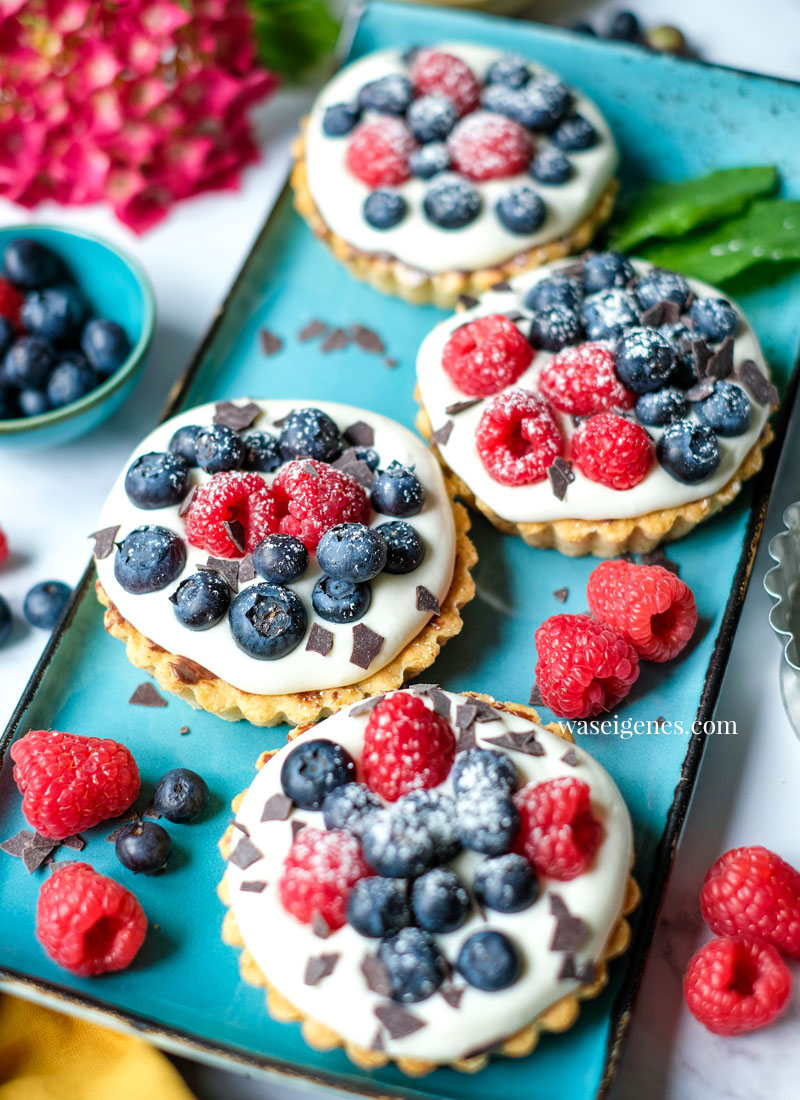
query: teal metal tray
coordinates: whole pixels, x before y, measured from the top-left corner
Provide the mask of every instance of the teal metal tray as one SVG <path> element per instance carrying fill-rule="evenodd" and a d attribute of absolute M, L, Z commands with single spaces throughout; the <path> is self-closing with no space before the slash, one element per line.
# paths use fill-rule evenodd
<path fill-rule="evenodd" d="M 28 877 L 20 863 L 0 855 L 0 980 L 4 988 L 137 1028 L 164 1045 L 187 1044 L 201 1056 L 261 1067 L 275 1074 L 334 1085 L 367 1095 L 447 1099 L 503 1096 L 508 1100 L 582 1100 L 606 1092 L 614 1071 L 665 882 L 702 751 L 703 736 L 595 736 L 584 741 L 614 776 L 632 812 L 637 840 L 636 876 L 644 891 L 630 952 L 611 966 L 611 985 L 598 1000 L 584 1004 L 577 1024 L 562 1036 L 545 1036 L 532 1056 L 518 1061 L 498 1058 L 474 1078 L 445 1068 L 417 1081 L 389 1068 L 368 1074 L 353 1067 L 341 1052 L 317 1053 L 305 1046 L 297 1026 L 275 1023 L 265 1013 L 262 993 L 239 980 L 237 953 L 219 939 L 223 908 L 214 891 L 224 868 L 215 845 L 229 818 L 229 800 L 250 782 L 258 752 L 283 743 L 286 731 L 225 723 L 171 698 L 166 708 L 146 711 L 126 703 L 143 676 L 127 663 L 123 646 L 105 635 L 89 569 L 7 729 L 2 748 L 32 727 L 53 727 L 119 739 L 134 750 L 148 790 L 163 772 L 181 762 L 202 772 L 215 796 L 212 811 L 199 825 L 173 828 L 176 852 L 166 876 L 133 879 L 120 867 L 101 827 L 90 831 L 83 859 L 133 885 L 148 914 L 152 929 L 132 969 L 92 981 L 75 979 L 51 964 L 33 937 L 35 903 L 45 871 Z M 244 395 L 349 401 L 414 424 L 414 361 L 418 343 L 442 313 L 389 299 L 352 280 L 314 239 L 283 194 L 167 413 L 198 402 Z M 375 48 L 463 39 L 523 51 L 589 92 L 608 116 L 621 146 L 625 181 L 692 176 L 723 165 L 777 162 L 787 194 L 800 197 L 800 150 L 793 125 L 800 112 L 800 87 L 501 19 L 374 2 L 357 19 L 350 48 L 352 58 Z M 478 596 L 465 610 L 463 634 L 449 644 L 430 675 L 449 688 L 482 690 L 504 700 L 527 700 L 534 674 L 534 628 L 550 613 L 583 610 L 586 579 L 596 562 L 529 548 L 474 517 Z M 770 447 L 764 472 L 728 509 L 669 550 L 697 597 L 701 624 L 690 649 L 669 667 L 646 666 L 619 718 L 649 721 L 661 715 L 686 726 L 710 718 L 748 579 L 779 447 Z M 730 289 L 748 310 L 789 408 L 797 340 L 800 274 L 751 278 Z M 299 344 L 295 334 L 313 317 L 344 327 L 359 322 L 379 331 L 396 366 L 356 346 L 323 355 L 315 343 Z M 24 826 L 9 765 L 0 770 L 0 839 Z M 285 339 L 282 351 L 265 357 L 258 337 L 264 326 Z M 551 593 L 566 586 L 570 594 L 563 608 Z M 779 413 L 775 425 L 779 441 L 787 418 Z"/>

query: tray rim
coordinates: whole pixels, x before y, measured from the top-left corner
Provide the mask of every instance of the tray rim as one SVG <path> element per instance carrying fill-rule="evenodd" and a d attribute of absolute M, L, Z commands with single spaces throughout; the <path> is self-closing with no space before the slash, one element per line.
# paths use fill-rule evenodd
<path fill-rule="evenodd" d="M 233 1044 L 218 1042 L 109 1004 L 98 997 L 0 965 L 0 990 L 50 1005 L 69 1014 L 99 1016 L 107 1026 L 147 1038 L 156 1045 L 216 1064 L 224 1063 L 291 1080 L 298 1080 L 378 1100 L 419 1100 L 420 1090 L 410 1092 L 401 1085 L 384 1086 L 365 1078 L 353 1081 L 343 1074 L 306 1065 L 298 1068 L 266 1054 L 255 1055 Z M 605 1100 L 618 1070 L 659 915 L 704 750 L 705 736 L 691 735 L 672 802 L 666 814 L 663 830 L 654 849 L 651 875 L 642 885 L 642 902 L 633 917 L 631 945 L 626 953 L 626 971 L 611 1007 L 603 1071 L 593 1100 Z M 765 453 L 763 466 L 751 483 L 751 502 L 734 578 L 706 670 L 695 720 L 704 722 L 713 716 L 767 515 L 775 473 L 783 450 L 789 421 L 800 387 L 800 345 L 795 356 L 780 406 L 771 419 L 776 440 Z M 177 413 L 212 348 L 229 309 L 258 259 L 262 244 L 270 235 L 291 192 L 289 172 L 237 273 L 185 368 L 168 392 L 158 424 Z M 10 745 L 95 578 L 94 560 L 91 556 L 0 737 L 0 769 Z M 330 71 L 338 69 L 350 48 L 361 19 L 373 0 L 354 0 L 347 8 Z M 669 55 L 676 64 L 733 73 L 754 82 L 798 88 L 800 81 L 757 73 L 734 66 L 708 63 L 697 58 Z M 486 19 L 519 26 L 520 20 L 485 12 L 460 11 L 456 14 L 476 22 Z M 532 22 L 537 31 L 554 37 L 573 36 L 569 29 Z M 639 52 L 640 46 L 614 42 L 614 48 Z M 374 6 L 392 8 L 404 5 L 378 0 Z M 597 41 L 601 50 L 610 44 Z"/>

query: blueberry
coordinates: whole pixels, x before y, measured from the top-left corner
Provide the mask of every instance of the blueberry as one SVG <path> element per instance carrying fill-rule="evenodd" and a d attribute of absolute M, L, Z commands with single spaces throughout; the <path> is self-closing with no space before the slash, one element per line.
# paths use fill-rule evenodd
<path fill-rule="evenodd" d="M 575 310 L 580 307 L 583 297 L 581 287 L 573 277 L 563 274 L 557 273 L 533 284 L 528 291 L 525 298 L 525 307 L 533 311 L 542 311 L 560 307 L 570 310 Z"/>
<path fill-rule="evenodd" d="M 141 509 L 156 509 L 178 504 L 187 496 L 190 472 L 187 462 L 179 455 L 167 452 L 151 452 L 140 456 L 133 462 L 126 473 L 124 485 L 126 494 L 132 503 Z"/>
<path fill-rule="evenodd" d="M 52 630 L 58 621 L 71 594 L 71 588 L 66 584 L 59 581 L 45 581 L 34 585 L 26 594 L 23 604 L 23 613 L 25 618 L 32 626 L 47 630 Z"/>
<path fill-rule="evenodd" d="M 448 975 L 448 966 L 436 943 L 429 935 L 417 928 L 405 928 L 389 939 L 383 941 L 378 948 L 378 957 L 388 970 L 393 989 L 392 999 L 404 1003 L 414 1003 L 424 1000 L 433 995 Z"/>
<path fill-rule="evenodd" d="M 485 907 L 500 912 L 517 912 L 527 908 L 536 901 L 540 891 L 538 879 L 532 866 L 522 855 L 511 853 L 487 859 L 478 865 L 474 873 L 473 888 L 475 896 L 479 903 Z"/>
<path fill-rule="evenodd" d="M 663 301 L 673 301 L 683 310 L 686 306 L 691 291 L 688 283 L 684 277 L 673 272 L 654 269 L 639 278 L 636 282 L 635 289 L 636 296 L 641 306 L 645 310 Z"/>
<path fill-rule="evenodd" d="M 126 827 L 116 840 L 115 847 L 116 856 L 125 867 L 135 873 L 156 874 L 165 869 L 171 849 L 171 841 L 169 835 L 163 827 L 154 822 L 144 820 Z"/>
<path fill-rule="evenodd" d="M 296 536 L 280 533 L 274 533 L 266 536 L 261 540 L 253 552 L 253 565 L 255 570 L 263 579 L 272 584 L 290 584 L 299 579 L 307 570 L 309 563 L 309 554 L 304 544 Z"/>
<path fill-rule="evenodd" d="M 455 805 L 452 796 L 440 790 L 421 789 L 412 791 L 402 797 L 395 803 L 394 812 L 401 819 L 413 826 L 422 826 L 427 832 L 433 845 L 434 864 L 444 863 L 453 858 L 461 850 L 461 842 L 457 834 L 455 818 Z"/>
<path fill-rule="evenodd" d="M 6 247 L 3 257 L 4 274 L 16 287 L 24 289 L 34 289 L 53 282 L 59 277 L 61 264 L 58 256 L 47 247 L 34 240 L 27 238 L 17 238 Z"/>
<path fill-rule="evenodd" d="M 445 143 L 431 142 L 412 152 L 409 157 L 409 167 L 413 176 L 422 179 L 429 179 L 451 167 L 451 159 Z"/>
<path fill-rule="evenodd" d="M 404 114 L 408 108 L 413 98 L 413 90 L 410 80 L 404 75 L 400 73 L 390 73 L 362 86 L 358 94 L 358 105 L 363 110 L 373 110 L 383 114 L 400 115 Z"/>
<path fill-rule="evenodd" d="M 378 230 L 384 230 L 392 228 L 400 223 L 404 218 L 408 210 L 408 205 L 404 197 L 396 192 L 388 189 L 383 188 L 371 192 L 366 198 L 363 205 L 363 216 L 367 223 Z"/>
<path fill-rule="evenodd" d="M 362 844 L 365 858 L 371 867 L 380 875 L 395 878 L 411 878 L 416 877 L 428 870 L 437 862 L 435 847 L 431 834 L 422 823 L 407 819 L 394 809 L 380 810 L 370 815 L 363 829 Z"/>
<path fill-rule="evenodd" d="M 465 179 L 451 172 L 439 174 L 428 189 L 423 200 L 423 210 L 428 219 L 442 229 L 459 229 L 471 223 L 478 216 L 482 204 L 480 195 L 476 187 Z"/>
<path fill-rule="evenodd" d="M 359 448 L 355 448 L 355 458 L 361 461 L 364 461 L 372 472 L 376 471 L 380 463 L 380 457 L 378 453 L 374 448 L 368 447 L 363 447 Z"/>
<path fill-rule="evenodd" d="M 563 307 L 554 307 L 535 314 L 531 321 L 529 340 L 533 347 L 557 352 L 566 346 L 578 344 L 583 338 L 583 327 L 579 313 Z"/>
<path fill-rule="evenodd" d="M 575 33 L 581 34 L 593 37 L 597 37 L 597 32 L 591 24 L 584 20 L 577 20 L 572 23 L 569 29 Z"/>
<path fill-rule="evenodd" d="M 203 429 L 197 425 L 186 425 L 177 429 L 171 438 L 168 447 L 170 452 L 183 458 L 190 467 L 196 467 L 198 464 L 197 460 L 196 445 L 197 436 Z"/>
<path fill-rule="evenodd" d="M 689 316 L 694 326 L 695 331 L 711 342 L 721 342 L 728 336 L 735 336 L 739 323 L 738 314 L 728 301 L 722 298 L 697 298 L 692 304 L 689 310 Z"/>
<path fill-rule="evenodd" d="M 11 633 L 13 625 L 13 620 L 9 606 L 4 597 L 0 596 L 0 646 L 4 645 L 7 641 Z"/>
<path fill-rule="evenodd" d="M 531 75 L 524 58 L 517 54 L 510 53 L 504 55 L 490 66 L 486 78 L 487 84 L 500 84 L 515 88 L 520 88 L 529 82 Z"/>
<path fill-rule="evenodd" d="M 332 462 L 342 454 L 342 440 L 337 425 L 327 414 L 316 408 L 302 408 L 293 410 L 285 419 L 280 436 L 280 450 L 282 458 L 287 461 L 299 458 L 309 458 L 325 462 Z"/>
<path fill-rule="evenodd" d="M 29 417 L 39 416 L 49 411 L 50 407 L 46 392 L 34 389 L 25 389 L 18 392 L 17 399 L 20 410 L 24 416 Z"/>
<path fill-rule="evenodd" d="M 406 467 L 395 460 L 375 478 L 371 491 L 371 504 L 376 511 L 385 514 L 404 518 L 418 514 L 424 505 L 425 492 L 412 467 Z"/>
<path fill-rule="evenodd" d="M 550 79 L 531 81 L 531 82 L 518 93 L 513 118 L 522 125 L 533 130 L 550 132 L 557 128 L 561 129 L 562 119 L 564 126 L 569 120 L 564 120 L 564 116 L 571 104 L 571 94 L 564 84 Z M 584 148 L 589 146 L 565 145 L 554 138 L 559 146 L 565 149 Z"/>
<path fill-rule="evenodd" d="M 333 790 L 354 782 L 356 777 L 356 765 L 351 755 L 338 743 L 322 738 L 316 738 L 299 742 L 284 759 L 281 769 L 280 778 L 283 791 L 300 809 L 319 810 Z"/>
<path fill-rule="evenodd" d="M 22 389 L 40 389 L 44 388 L 55 361 L 55 350 L 50 342 L 38 336 L 25 336 L 17 340 L 6 353 L 3 365 L 4 378 L 7 383 Z"/>
<path fill-rule="evenodd" d="M 502 932 L 491 930 L 482 930 L 470 936 L 461 947 L 456 960 L 456 969 L 469 984 L 484 991 L 497 991 L 512 985 L 520 976 L 522 969 L 522 961 L 518 950 L 511 939 Z"/>
<path fill-rule="evenodd" d="M 7 351 L 16 338 L 16 328 L 12 321 L 4 315 L 0 314 L 0 356 L 4 356 Z"/>
<path fill-rule="evenodd" d="M 349 782 L 335 788 L 326 796 L 322 806 L 322 810 L 325 824 L 328 829 L 342 829 L 354 835 L 360 839 L 371 814 L 383 807 L 380 799 L 363 784 L 355 782 Z"/>
<path fill-rule="evenodd" d="M 580 114 L 575 114 L 564 119 L 559 124 L 553 134 L 552 140 L 562 150 L 575 152 L 588 149 L 596 145 L 599 139 L 599 135 L 592 123 Z"/>
<path fill-rule="evenodd" d="M 116 579 L 123 589 L 134 594 L 146 593 L 163 589 L 179 576 L 185 566 L 186 554 L 184 543 L 175 533 L 161 526 L 149 525 L 133 529 L 118 546 L 115 558 L 114 573 Z"/>
<path fill-rule="evenodd" d="M 627 327 L 639 324 L 639 310 L 637 301 L 632 293 L 618 288 L 591 295 L 585 299 L 582 309 L 582 318 L 585 326 L 587 338 L 592 341 L 619 338 Z"/>
<path fill-rule="evenodd" d="M 258 583 L 248 587 L 235 598 L 230 608 L 229 619 L 234 642 L 248 655 L 261 660 L 273 660 L 281 658 L 298 646 L 305 634 L 307 623 L 307 614 L 299 597 L 290 589 L 277 585 Z"/>
<path fill-rule="evenodd" d="M 640 39 L 641 33 L 640 23 L 636 15 L 630 11 L 619 11 L 612 19 L 609 28 L 608 37 L 617 40 L 631 42 L 636 42 Z"/>
<path fill-rule="evenodd" d="M 348 894 L 346 906 L 346 919 L 361 935 L 374 938 L 388 937 L 411 925 L 412 921 L 408 898 L 408 885 L 404 880 L 381 877 L 370 877 L 359 880 Z"/>
<path fill-rule="evenodd" d="M 360 119 L 360 111 L 357 105 L 344 103 L 339 103 L 327 107 L 324 114 L 322 126 L 324 133 L 328 136 L 333 137 L 344 136 L 351 132 Z"/>
<path fill-rule="evenodd" d="M 203 570 L 184 579 L 170 599 L 174 606 L 175 616 L 181 624 L 192 630 L 199 631 L 209 629 L 221 621 L 227 613 L 230 605 L 231 593 L 228 584 L 217 574 L 209 570 Z"/>
<path fill-rule="evenodd" d="M 371 589 L 367 583 L 358 584 L 342 580 L 337 580 L 325 575 L 316 582 L 312 592 L 312 607 L 323 620 L 335 623 L 350 623 L 358 621 L 366 614 L 371 602 Z"/>
<path fill-rule="evenodd" d="M 129 338 L 123 328 L 114 321 L 102 319 L 91 320 L 84 328 L 81 338 L 81 348 L 92 366 L 101 375 L 108 376 L 117 370 L 127 358 L 131 349 Z"/>
<path fill-rule="evenodd" d="M 57 361 L 47 381 L 47 399 L 51 407 L 58 408 L 68 405 L 80 399 L 98 386 L 101 380 L 80 352 L 68 352 Z"/>
<path fill-rule="evenodd" d="M 719 444 L 713 430 L 705 425 L 697 424 L 685 418 L 667 426 L 657 444 L 656 451 L 658 460 L 667 472 L 676 480 L 690 484 L 695 484 L 711 476 L 719 466 L 720 458 Z"/>
<path fill-rule="evenodd" d="M 385 572 L 395 575 L 411 573 L 420 565 L 425 555 L 425 545 L 415 528 L 406 522 L 397 520 L 379 525 L 376 530 L 384 539 L 387 549 Z"/>
<path fill-rule="evenodd" d="M 411 896 L 411 904 L 416 925 L 429 933 L 448 933 L 460 927 L 467 919 L 470 908 L 469 895 L 460 879 L 453 871 L 438 867 L 417 878 L 412 885 Z"/>
<path fill-rule="evenodd" d="M 328 530 L 319 541 L 317 548 L 317 558 L 320 568 L 333 579 L 358 584 L 371 580 L 383 570 L 386 563 L 387 551 L 385 540 L 377 530 L 360 523 L 341 523 Z"/>
<path fill-rule="evenodd" d="M 208 786 L 203 778 L 194 771 L 183 768 L 175 768 L 166 773 L 159 781 L 155 789 L 153 801 L 155 809 L 170 822 L 184 824 L 196 821 L 201 815 L 208 804 L 209 794 Z"/>
<path fill-rule="evenodd" d="M 434 94 L 422 96 L 411 103 L 407 113 L 407 122 L 415 138 L 421 143 L 427 143 L 433 141 L 442 141 L 447 137 L 457 121 L 458 115 L 450 100 L 441 95 Z"/>
<path fill-rule="evenodd" d="M 601 252 L 588 257 L 584 262 L 582 272 L 582 280 L 584 288 L 586 294 L 592 294 L 596 292 L 613 288 L 623 288 L 634 276 L 635 272 L 631 263 L 625 255 L 617 252 Z"/>
<path fill-rule="evenodd" d="M 665 387 L 659 390 L 642 394 L 637 400 L 635 407 L 636 418 L 644 425 L 662 427 L 685 416 L 689 410 L 689 404 L 683 391 L 674 387 Z"/>
<path fill-rule="evenodd" d="M 466 848 L 488 855 L 501 855 L 510 849 L 519 827 L 519 815 L 509 794 L 501 790 L 491 790 L 485 787 L 477 787 L 461 794 L 456 801 L 456 824 L 459 837 Z"/>
<path fill-rule="evenodd" d="M 750 399 L 741 387 L 728 381 L 718 380 L 711 395 L 695 405 L 695 412 L 700 422 L 715 431 L 718 436 L 733 437 L 743 434 L 750 426 L 752 411 Z"/>
<path fill-rule="evenodd" d="M 480 98 L 482 107 L 488 111 L 506 116 L 516 120 L 521 111 L 521 90 L 499 83 L 494 84 L 488 84 L 482 89 Z"/>
<path fill-rule="evenodd" d="M 530 234 L 539 229 L 545 220 L 546 210 L 543 200 L 532 188 L 524 185 L 515 185 L 499 197 L 495 205 L 495 211 L 500 222 L 510 232 L 518 234 Z"/>
<path fill-rule="evenodd" d="M 41 336 L 57 344 L 68 343 L 76 338 L 84 318 L 85 310 L 82 298 L 75 288 L 67 286 L 32 290 L 27 296 L 21 310 L 21 318 L 25 329 L 29 334 Z"/>
<path fill-rule="evenodd" d="M 658 330 L 645 327 L 632 327 L 622 336 L 616 348 L 616 373 L 623 383 L 636 394 L 643 394 L 659 389 L 669 380 L 675 365 L 675 353 L 670 343 Z"/>
<path fill-rule="evenodd" d="M 263 472 L 273 472 L 282 463 L 278 438 L 266 431 L 255 431 L 246 435 L 243 440 L 245 451 L 243 466 L 244 470 L 253 470 Z"/>
<path fill-rule="evenodd" d="M 552 146 L 542 146 L 535 154 L 530 166 L 530 174 L 537 182 L 547 185 L 561 185 L 568 181 L 572 173 L 572 166 L 567 156 L 560 150 Z"/>
<path fill-rule="evenodd" d="M 453 785 L 456 795 L 465 794 L 477 789 L 488 789 L 513 794 L 518 787 L 518 774 L 517 769 L 511 758 L 505 753 L 495 750 L 474 747 L 457 755 L 451 774 Z"/>
<path fill-rule="evenodd" d="M 214 424 L 201 428 L 195 438 L 195 452 L 198 465 L 208 474 L 241 469 L 245 455 L 245 446 L 242 439 L 235 430 L 225 425 Z"/>

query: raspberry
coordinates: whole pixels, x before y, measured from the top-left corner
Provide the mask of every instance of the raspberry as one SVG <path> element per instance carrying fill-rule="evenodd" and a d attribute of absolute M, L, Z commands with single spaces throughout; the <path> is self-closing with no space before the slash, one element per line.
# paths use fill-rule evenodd
<path fill-rule="evenodd" d="M 614 408 L 629 409 L 634 406 L 635 396 L 619 380 L 614 369 L 614 353 L 604 344 L 591 342 L 567 348 L 555 355 L 540 373 L 539 389 L 560 412 L 582 416 Z"/>
<path fill-rule="evenodd" d="M 476 431 L 476 444 L 482 462 L 492 478 L 502 484 L 511 485 L 531 484 L 544 479 L 548 468 L 556 457 L 563 453 L 564 445 L 558 421 L 547 399 L 537 394 L 521 389 L 516 389 L 498 395 L 485 407 Z"/>
<path fill-rule="evenodd" d="M 221 558 L 242 557 L 244 552 L 235 544 L 224 524 L 241 524 L 246 552 L 252 552 L 265 535 L 278 531 L 278 512 L 273 494 L 259 474 L 232 472 L 217 473 L 207 482 L 196 490 L 186 515 L 186 537 L 190 544 Z"/>
<path fill-rule="evenodd" d="M 339 523 L 354 522 L 368 523 L 370 512 L 369 502 L 363 489 L 353 477 L 318 460 L 297 460 L 286 463 L 272 485 L 281 515 L 279 531 L 297 537 L 304 543 L 309 551 L 313 551 L 324 533 Z"/>
<path fill-rule="evenodd" d="M 550 616 L 536 631 L 535 640 L 537 650 L 536 683 L 545 705 L 559 716 L 573 719 L 585 718 L 611 709 L 627 696 L 639 673 L 638 653 L 615 629 L 584 614 Z"/>
<path fill-rule="evenodd" d="M 377 120 L 360 125 L 353 134 L 346 152 L 346 163 L 349 170 L 360 180 L 372 188 L 384 185 L 398 185 L 410 178 L 409 156 L 417 146 L 406 124 L 396 117 L 384 116 Z"/>
<path fill-rule="evenodd" d="M 0 315 L 11 321 L 16 328 L 21 328 L 20 310 L 25 300 L 24 295 L 6 279 L 0 277 Z"/>
<path fill-rule="evenodd" d="M 704 919 L 714 933 L 729 935 L 747 933 L 757 936 L 795 958 L 800 959 L 800 873 L 773 852 L 762 846 L 732 849 L 722 855 L 707 872 L 700 896 L 701 911 Z"/>
<path fill-rule="evenodd" d="M 531 157 L 531 142 L 527 131 L 518 123 L 503 116 L 484 111 L 477 111 L 463 119 L 456 125 L 447 141 L 447 147 L 456 170 L 468 177 L 479 181 L 513 176 L 525 170 Z"/>
<path fill-rule="evenodd" d="M 520 826 L 516 842 L 517 850 L 526 857 L 540 874 L 564 881 L 572 879 L 583 873 L 590 865 L 603 838 L 603 827 L 592 815 L 590 803 L 590 787 L 582 780 L 570 777 L 560 777 L 543 782 L 530 782 L 514 795 L 514 803 L 520 815 Z"/>
<path fill-rule="evenodd" d="M 785 1008 L 791 989 L 791 975 L 775 948 L 754 937 L 753 936 L 719 937 L 704 945 L 690 960 L 684 979 L 684 995 L 689 1011 L 712 1033 L 729 1036 L 745 1033 L 771 1024 Z"/>
<path fill-rule="evenodd" d="M 447 53 L 432 49 L 419 50 L 415 57 L 411 71 L 411 79 L 417 96 L 434 93 L 446 96 L 461 116 L 473 110 L 478 106 L 480 99 L 480 85 L 475 75 L 467 64 L 459 58 Z"/>
<path fill-rule="evenodd" d="M 450 336 L 443 351 L 442 366 L 449 377 L 462 392 L 470 396 L 489 396 L 514 383 L 532 362 L 534 355 L 533 349 L 517 327 L 502 314 L 497 314 L 478 318 L 459 327 Z"/>
<path fill-rule="evenodd" d="M 13 777 L 23 798 L 22 808 L 27 821 L 41 835 L 56 840 L 64 839 L 126 811 L 137 798 L 140 787 L 139 772 L 134 758 L 125 746 L 109 739 L 79 736 L 54 730 L 33 730 L 11 746 L 10 753 L 15 764 Z"/>
<path fill-rule="evenodd" d="M 9 554 L 9 550 L 7 538 L 3 530 L 0 528 L 0 567 L 8 560 Z"/>
<path fill-rule="evenodd" d="M 451 728 L 446 721 L 426 706 L 422 699 L 405 692 L 399 692 L 381 701 L 371 712 L 365 733 L 362 763 L 365 780 L 370 789 L 391 803 L 413 790 L 437 787 L 449 774 L 455 755 L 455 739 Z"/>
<path fill-rule="evenodd" d="M 617 490 L 626 490 L 632 488 L 643 480 L 653 464 L 653 452 L 650 438 L 643 427 L 612 412 L 600 412 L 579 424 L 572 439 L 572 460 L 581 473 L 590 480 Z"/>
<path fill-rule="evenodd" d="M 360 880 L 374 873 L 364 859 L 358 839 L 348 832 L 338 829 L 323 831 L 308 827 L 298 833 L 284 862 L 279 885 L 279 896 L 285 909 L 303 923 L 311 923 L 316 913 L 323 918 L 329 929 L 335 930 L 343 926 L 346 920 L 345 910 L 347 897 L 353 886 Z"/>
<path fill-rule="evenodd" d="M 693 634 L 697 621 L 697 611 L 694 596 L 689 587 L 672 572 L 661 566 L 638 565 L 623 561 L 607 561 L 594 568 L 587 585 L 587 596 L 590 609 L 595 617 L 614 628 L 635 647 L 641 658 L 661 662 L 674 658 L 685 648 Z"/>
<path fill-rule="evenodd" d="M 40 891 L 37 908 L 36 935 L 50 957 L 59 965 L 80 976 L 90 976 L 126 968 L 132 962 L 144 939 L 147 927 L 146 915 L 135 895 L 116 881 L 98 873 L 84 862 L 68 862 L 57 866 Z"/>

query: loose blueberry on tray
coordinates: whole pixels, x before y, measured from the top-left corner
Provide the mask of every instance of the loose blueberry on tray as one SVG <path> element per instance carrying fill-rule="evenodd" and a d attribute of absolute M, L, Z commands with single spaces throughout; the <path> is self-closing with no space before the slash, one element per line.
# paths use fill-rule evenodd
<path fill-rule="evenodd" d="M 141 821 L 130 825 L 117 837 L 115 844 L 116 857 L 126 868 L 134 872 L 149 875 L 157 874 L 165 869 L 171 849 L 171 838 L 163 827 L 152 821 Z"/>
<path fill-rule="evenodd" d="M 171 822 L 183 824 L 192 823 L 200 817 L 208 804 L 209 792 L 206 782 L 199 774 L 189 769 L 177 768 L 166 773 L 159 781 L 155 789 L 153 801 L 155 810 Z"/>
<path fill-rule="evenodd" d="M 23 605 L 23 613 L 27 621 L 33 626 L 47 630 L 52 630 L 61 616 L 71 593 L 70 587 L 62 582 L 56 581 L 45 581 L 34 585 L 26 594 Z"/>

